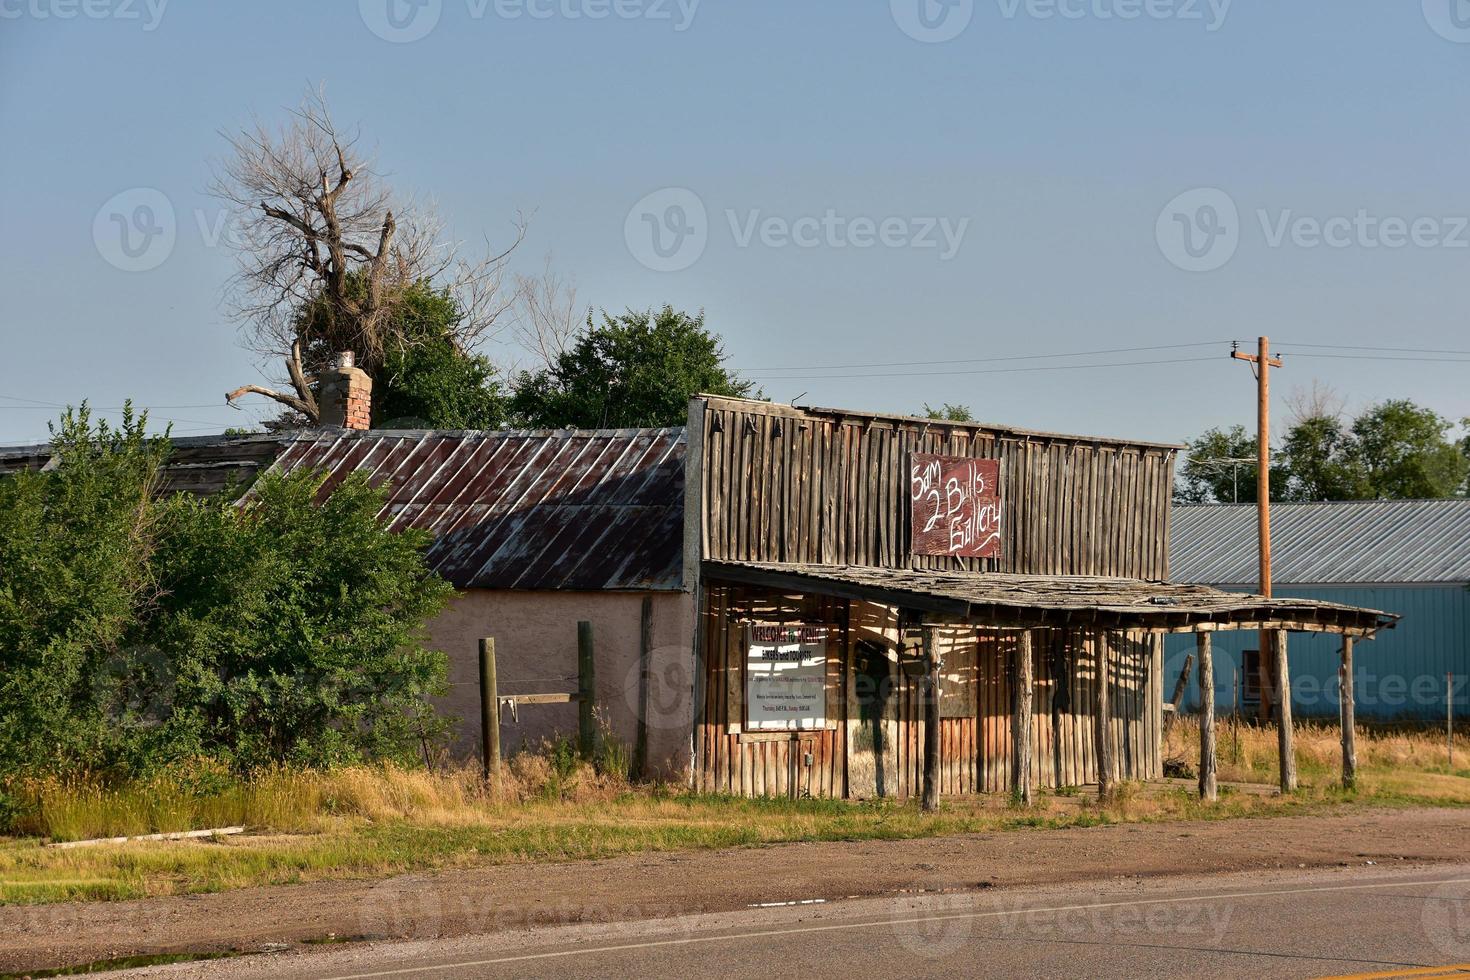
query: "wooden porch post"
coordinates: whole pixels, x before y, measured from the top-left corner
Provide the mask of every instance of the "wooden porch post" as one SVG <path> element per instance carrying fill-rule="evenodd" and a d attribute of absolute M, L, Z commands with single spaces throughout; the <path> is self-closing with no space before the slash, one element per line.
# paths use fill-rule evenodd
<path fill-rule="evenodd" d="M 1215 708 L 1215 692 L 1212 656 L 1212 632 L 1204 631 L 1197 634 L 1198 665 L 1198 682 L 1201 696 L 1200 731 L 1199 794 L 1202 800 L 1211 801 L 1217 800 Z"/>
<path fill-rule="evenodd" d="M 1356 753 L 1355 744 L 1355 714 L 1353 660 L 1354 637 L 1344 635 L 1341 654 L 1340 685 L 1342 764 L 1342 784 L 1345 789 L 1355 788 Z"/>
<path fill-rule="evenodd" d="M 1094 690 L 1094 729 L 1095 757 L 1100 800 L 1105 800 L 1111 795 L 1112 771 L 1112 748 L 1109 718 L 1109 672 L 1108 661 L 1112 638 L 1112 633 L 1101 633 L 1096 644 Z"/>
<path fill-rule="evenodd" d="M 922 629 L 924 663 L 926 679 L 923 704 L 924 712 L 922 798 L 922 810 L 933 811 L 938 809 L 938 771 L 940 763 L 939 739 L 940 717 L 939 703 L 940 697 L 939 659 L 937 654 L 934 627 L 925 625 Z"/>
<path fill-rule="evenodd" d="M 1280 788 L 1283 793 L 1293 792 L 1297 787 L 1297 773 L 1294 749 L 1294 735 L 1292 717 L 1291 688 L 1288 664 L 1287 631 L 1277 630 L 1272 645 L 1275 653 L 1278 735 L 1280 771 Z"/>
<path fill-rule="evenodd" d="M 1034 689 L 1033 637 L 1032 630 L 1024 630 L 1019 635 L 1014 705 L 1012 722 L 1013 752 L 1011 783 L 1013 798 L 1027 807 L 1033 803 L 1032 775 L 1033 757 L 1032 720 Z"/>

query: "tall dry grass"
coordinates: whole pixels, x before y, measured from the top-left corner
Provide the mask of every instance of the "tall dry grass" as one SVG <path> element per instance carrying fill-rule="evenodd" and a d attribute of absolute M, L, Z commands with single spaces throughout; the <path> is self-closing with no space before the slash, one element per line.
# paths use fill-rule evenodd
<path fill-rule="evenodd" d="M 250 829 L 289 833 L 316 833 L 349 821 L 408 821 L 425 825 L 450 826 L 474 823 L 513 807 L 536 801 L 584 803 L 611 799 L 630 789 L 623 765 L 605 763 L 606 753 L 593 764 L 581 760 L 570 742 L 560 739 L 516 755 L 503 765 L 492 786 L 485 785 L 479 766 L 454 766 L 431 771 L 387 765 L 346 767 L 332 770 L 309 770 L 285 767 L 261 770 L 245 777 L 233 776 L 208 760 L 174 768 L 151 778 L 114 783 L 95 777 L 21 779 L 4 787 L 18 807 L 9 832 L 61 841 L 151 834 L 242 825 Z"/>
<path fill-rule="evenodd" d="M 1411 787 L 1414 775 L 1470 777 L 1470 738 L 1456 736 L 1452 768 L 1445 733 L 1441 730 L 1359 725 L 1356 732 L 1356 754 L 1359 773 L 1398 776 L 1399 788 Z M 1275 783 L 1279 777 L 1278 732 L 1276 725 L 1242 721 L 1237 725 L 1228 718 L 1216 720 L 1217 772 L 1222 781 Z M 1341 728 L 1336 725 L 1305 721 L 1294 726 L 1296 756 L 1299 772 L 1304 777 L 1335 777 L 1341 773 Z M 1164 757 L 1174 771 L 1193 773 L 1199 758 L 1199 726 L 1197 717 L 1180 717 L 1173 722 L 1164 736 Z"/>

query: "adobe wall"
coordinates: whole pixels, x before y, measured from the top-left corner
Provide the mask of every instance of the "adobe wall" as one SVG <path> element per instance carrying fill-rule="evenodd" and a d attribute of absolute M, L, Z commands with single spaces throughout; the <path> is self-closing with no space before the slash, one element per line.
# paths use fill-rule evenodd
<path fill-rule="evenodd" d="M 632 750 L 636 733 L 642 593 L 469 590 L 460 594 L 429 626 L 430 646 L 448 654 L 450 692 L 441 705 L 458 719 L 453 747 L 457 757 L 478 758 L 479 742 L 478 639 L 484 636 L 495 637 L 499 694 L 575 691 L 577 687 L 577 624 L 580 619 L 593 622 L 598 706 L 605 712 L 614 734 Z M 674 779 L 686 779 L 691 765 L 694 603 L 691 593 L 652 593 L 652 647 L 650 660 L 649 761 L 652 769 Z M 501 718 L 502 753 L 506 757 L 555 734 L 577 736 L 576 704 L 522 705 L 514 718 L 506 707 Z"/>

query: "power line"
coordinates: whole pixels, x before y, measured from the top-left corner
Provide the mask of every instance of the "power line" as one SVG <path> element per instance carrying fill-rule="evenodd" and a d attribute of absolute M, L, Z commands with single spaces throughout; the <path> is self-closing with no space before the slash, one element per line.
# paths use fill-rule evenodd
<path fill-rule="evenodd" d="M 1145 361 L 1112 362 L 1072 365 L 1055 365 L 948 371 L 885 372 L 831 375 L 788 375 L 772 376 L 748 375 L 749 379 L 758 381 L 825 380 L 899 377 L 931 377 L 1076 370 L 1217 361 L 1218 357 L 1195 357 L 1164 359 Z"/>
<path fill-rule="evenodd" d="M 50 402 L 10 395 L 0 394 L 0 399 L 28 403 L 25 405 L 7 406 L 0 406 L 0 408 L 21 409 L 31 407 L 38 408 L 65 409 L 79 406 Z M 228 407 L 220 401 L 215 403 L 184 405 L 162 405 L 144 406 L 143 408 L 150 411 L 156 409 L 169 410 L 211 408 L 217 408 Z M 88 404 L 88 408 L 98 411 L 120 411 L 127 407 L 123 405 L 109 406 L 96 406 Z M 140 408 L 135 404 L 133 408 Z"/>
<path fill-rule="evenodd" d="M 1302 347 L 1341 350 L 1377 351 L 1403 353 L 1445 354 L 1465 355 L 1470 356 L 1470 350 L 1449 350 L 1420 348 L 1363 346 L 1336 344 L 1297 343 L 1282 343 L 1282 347 Z"/>
<path fill-rule="evenodd" d="M 733 369 L 742 372 L 812 370 L 842 370 L 887 367 L 906 367 L 939 364 L 987 363 L 1029 360 L 1052 359 L 1179 349 L 1228 344 L 1228 340 L 1178 344 L 1115 348 L 1075 352 L 971 358 L 948 358 L 935 360 L 827 365 L 787 365 L 763 367 L 742 367 Z"/>
<path fill-rule="evenodd" d="M 1382 361 L 1395 361 L 1425 363 L 1470 363 L 1470 357 L 1410 357 L 1361 354 L 1336 354 L 1305 352 L 1295 352 L 1288 350 L 1284 350 L 1279 352 L 1283 356 L 1307 358 L 1350 359 Z M 1470 352 L 1445 352 L 1449 353 L 1470 353 Z"/>

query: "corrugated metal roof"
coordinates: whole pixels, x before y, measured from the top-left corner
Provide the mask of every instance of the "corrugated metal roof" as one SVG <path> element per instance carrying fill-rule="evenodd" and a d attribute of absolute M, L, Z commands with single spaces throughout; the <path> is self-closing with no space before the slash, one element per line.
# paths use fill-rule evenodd
<path fill-rule="evenodd" d="M 160 489 L 166 493 L 181 491 L 199 495 L 209 495 L 233 487 L 238 490 L 249 485 L 261 469 L 267 467 L 292 436 L 288 433 L 275 434 L 221 435 L 170 438 L 170 453 L 161 475 Z M 28 446 L 0 447 L 0 476 L 43 468 L 51 461 L 53 453 L 49 443 Z"/>
<path fill-rule="evenodd" d="M 1470 499 L 1363 501 L 1271 504 L 1271 522 L 1273 583 L 1284 585 L 1375 583 L 1421 583 L 1470 582 Z M 1254 504 L 1176 505 L 1173 510 L 1170 549 L 1171 580 L 1229 586 L 1258 584 L 1256 509 Z"/>
<path fill-rule="evenodd" d="M 598 590 L 672 590 L 682 587 L 684 461 L 687 442 L 682 428 L 587 431 L 315 431 L 296 437 L 276 460 L 273 470 L 325 469 L 331 472 L 323 491 L 328 492 L 355 470 L 368 471 L 373 485 L 389 484 L 389 496 L 382 515 L 395 528 L 409 526 L 432 531 L 436 539 L 427 557 L 432 567 L 459 588 Z"/>

